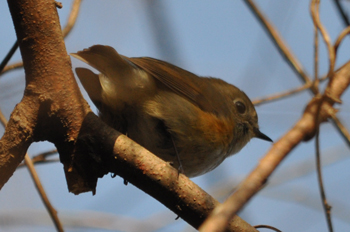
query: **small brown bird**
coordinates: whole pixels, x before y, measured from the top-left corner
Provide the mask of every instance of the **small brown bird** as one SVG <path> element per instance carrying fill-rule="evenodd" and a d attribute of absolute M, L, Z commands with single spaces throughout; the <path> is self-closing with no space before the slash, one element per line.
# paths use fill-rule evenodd
<path fill-rule="evenodd" d="M 146 57 L 134 58 L 129 58 L 119 54 L 110 46 L 96 45 L 71 55 L 87 63 L 102 73 L 96 74 L 86 68 L 76 68 L 76 72 L 87 93 L 99 111 L 99 116 L 110 126 L 123 133 L 162 159 L 171 163 L 190 178 L 209 172 L 219 165 L 225 158 L 240 151 L 251 138 L 255 137 L 269 141 L 273 141 L 259 130 L 257 113 L 252 103 L 244 92 L 220 79 L 207 77 L 201 77 L 164 61 Z"/>

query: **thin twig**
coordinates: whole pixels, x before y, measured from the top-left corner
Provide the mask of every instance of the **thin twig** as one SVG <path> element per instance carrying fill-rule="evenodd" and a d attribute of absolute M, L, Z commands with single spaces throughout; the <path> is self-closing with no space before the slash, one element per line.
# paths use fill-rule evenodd
<path fill-rule="evenodd" d="M 260 228 L 265 228 L 278 232 L 282 232 L 282 231 L 272 226 L 266 225 L 257 225 L 253 227 L 257 229 Z"/>
<path fill-rule="evenodd" d="M 323 183 L 322 172 L 321 160 L 320 153 L 319 136 L 320 128 L 320 121 L 321 123 L 320 113 L 322 101 L 320 103 L 317 108 L 317 115 L 320 115 L 315 119 L 317 120 L 316 125 L 317 125 L 315 138 L 316 154 L 316 165 L 318 181 L 319 185 L 320 193 L 322 199 L 322 203 L 325 213 L 327 224 L 330 232 L 333 231 L 332 227 L 332 223 L 331 219 L 330 212 L 331 207 L 328 205 L 324 187 Z M 314 78 L 315 88 L 318 89 L 318 85 L 319 81 L 318 76 L 318 27 L 322 27 L 322 25 L 317 25 L 316 22 L 317 20 L 314 19 L 314 29 L 315 33 L 314 38 L 314 44 L 315 48 L 314 53 L 314 72 L 315 77 Z M 310 5 L 312 17 L 314 18 L 318 18 L 319 12 L 319 8 L 320 0 L 313 0 Z M 328 77 L 329 71 L 327 75 Z"/>
<path fill-rule="evenodd" d="M 302 78 L 305 83 L 307 84 L 311 81 L 306 72 L 299 61 L 298 60 L 293 54 L 288 47 L 278 32 L 274 27 L 267 19 L 259 9 L 257 5 L 255 4 L 254 0 L 246 0 L 244 1 L 251 10 L 263 27 L 280 53 L 286 61 L 292 68 L 297 74 L 298 76 Z"/>
<path fill-rule="evenodd" d="M 42 164 L 57 163 L 61 161 L 58 159 L 42 160 L 34 161 L 32 158 L 33 164 L 37 165 Z M 19 164 L 17 168 L 27 167 L 26 166 L 26 164 L 24 163 L 20 163 L 22 164 Z"/>
<path fill-rule="evenodd" d="M 311 82 L 303 85 L 294 89 L 293 89 L 278 93 L 266 97 L 260 98 L 258 98 L 252 101 L 252 103 L 256 106 L 269 102 L 272 102 L 278 100 L 284 99 L 284 98 L 303 91 L 312 87 L 314 88 L 313 83 Z M 341 128 L 339 129 L 344 132 L 341 133 L 345 133 L 349 134 L 349 133 L 346 129 L 341 123 L 338 118 L 335 117 L 335 121 L 339 122 L 339 126 L 338 124 L 334 126 Z M 321 82 L 325 81 L 328 77 L 327 75 L 324 75 L 320 78 L 318 78 L 318 81 Z M 343 65 L 334 72 L 337 72 L 344 67 L 343 66 L 346 64 Z M 345 140 L 349 140 L 350 142 L 350 134 L 348 137 L 349 139 L 345 138 Z"/>
<path fill-rule="evenodd" d="M 311 86 L 312 88 L 312 84 L 311 82 L 309 83 L 294 89 L 279 93 L 262 98 L 258 99 L 252 101 L 255 106 L 257 106 L 264 103 L 273 101 L 282 99 L 291 95 L 294 94 L 298 93 L 302 91 L 310 88 Z"/>
<path fill-rule="evenodd" d="M 340 0 L 334 0 L 334 2 L 338 10 L 345 25 L 346 26 L 350 26 L 350 22 L 341 5 L 339 1 Z"/>
<path fill-rule="evenodd" d="M 32 157 L 32 160 L 33 164 L 42 164 L 55 162 L 59 162 L 59 159 L 47 159 L 47 157 L 53 155 L 57 154 L 57 149 L 53 149 L 55 150 L 47 151 L 38 155 Z M 22 163 L 17 167 L 19 168 L 23 167 L 26 165 Z"/>
<path fill-rule="evenodd" d="M 341 135 L 345 140 L 350 141 L 350 134 L 346 127 L 345 127 L 336 115 L 332 115 L 332 123 L 336 125 L 334 126 L 338 126 L 336 127 L 342 132 Z"/>
<path fill-rule="evenodd" d="M 25 163 L 34 182 L 37 190 L 43 202 L 53 221 L 57 230 L 57 231 L 62 232 L 64 231 L 63 227 L 58 217 L 57 212 L 50 202 L 46 193 L 42 185 L 33 163 L 31 159 L 27 153 L 25 156 Z"/>
<path fill-rule="evenodd" d="M 337 51 L 339 46 L 342 41 L 343 41 L 344 37 L 350 33 L 350 26 L 349 26 L 345 28 L 340 34 L 336 40 L 336 41 L 334 45 L 334 49 L 336 53 Z"/>
<path fill-rule="evenodd" d="M 0 108 L 0 121 L 1 123 L 4 127 L 5 128 L 7 124 L 7 120 L 5 116 L 3 114 Z"/>
<path fill-rule="evenodd" d="M 294 89 L 293 89 L 278 93 L 266 97 L 260 98 L 258 98 L 252 101 L 252 103 L 256 106 L 269 102 L 272 102 L 278 100 L 284 99 L 284 98 L 303 91 L 312 87 L 314 88 L 313 83 L 311 82 L 303 85 Z M 342 132 L 342 133 L 346 133 L 349 134 L 349 133 L 346 129 L 341 123 L 338 118 L 335 117 L 335 121 L 339 122 L 339 124 L 335 125 L 336 127 L 338 126 Z M 324 75 L 320 78 L 318 78 L 318 81 L 321 82 L 325 81 L 328 78 L 327 75 Z M 338 72 L 345 64 L 343 65 L 334 72 Z M 348 137 L 349 139 L 345 138 L 345 140 L 349 140 L 350 142 L 350 134 Z"/>
<path fill-rule="evenodd" d="M 323 183 L 322 173 L 322 169 L 320 153 L 319 136 L 319 125 L 316 131 L 315 143 L 316 147 L 316 165 L 318 181 L 319 185 L 320 193 L 325 214 L 328 227 L 329 231 L 332 232 L 333 232 L 333 229 L 331 217 L 331 207 L 328 203 L 327 200 Z M 321 107 L 319 105 L 319 111 Z"/>
<path fill-rule="evenodd" d="M 320 78 L 319 77 L 320 82 L 325 81 L 328 77 L 326 74 L 324 75 Z M 335 74 L 336 73 L 344 67 L 347 63 L 345 63 L 339 67 L 335 70 Z"/>
<path fill-rule="evenodd" d="M 7 122 L 6 118 L 2 112 L 0 108 L 0 122 L 5 129 L 6 127 Z"/>
<path fill-rule="evenodd" d="M 71 10 L 67 23 L 62 31 L 63 37 L 65 38 L 71 31 L 76 22 L 77 17 L 80 9 L 81 1 L 82 0 L 74 0 L 74 1 L 72 5 Z"/>
<path fill-rule="evenodd" d="M 9 71 L 10 71 L 22 68 L 23 66 L 23 62 L 18 62 L 5 66 L 3 70 L 2 71 L 1 73 L 0 71 L 0 76 L 8 72 Z"/>
<path fill-rule="evenodd" d="M 47 151 L 35 156 L 32 158 L 33 162 L 37 162 L 50 161 L 46 159 L 48 158 L 46 157 L 57 154 L 58 153 L 57 149 L 52 149 L 54 150 Z"/>
<path fill-rule="evenodd" d="M 319 30 L 321 34 L 323 39 L 326 44 L 328 50 L 329 62 L 329 68 L 327 76 L 329 77 L 333 76 L 333 75 L 335 64 L 336 57 L 335 56 L 335 51 L 328 33 L 327 31 L 321 22 L 319 17 L 319 13 L 317 9 L 317 4 L 316 4 L 318 0 L 312 0 L 310 7 L 312 19 L 314 24 Z"/>
<path fill-rule="evenodd" d="M 318 70 L 318 47 L 319 43 L 318 38 L 318 29 L 316 25 L 314 25 L 314 84 L 313 84 L 318 93 L 319 91 L 319 87 Z M 317 8 L 317 13 L 319 10 L 319 1 L 317 1 L 315 8 Z"/>
<path fill-rule="evenodd" d="M 50 202 L 44 189 L 39 178 L 32 161 L 29 155 L 27 153 L 25 156 L 25 163 L 33 180 L 37 190 L 43 202 L 53 221 L 57 230 L 57 231 L 62 232 L 64 231 L 61 223 L 57 215 L 57 211 L 54 208 Z M 7 125 L 7 120 L 0 109 L 0 120 L 3 125 Z"/>
<path fill-rule="evenodd" d="M 1 73 L 3 69 L 4 69 L 8 62 L 11 58 L 17 49 L 18 47 L 17 39 L 16 41 L 13 46 L 12 46 L 10 50 L 3 60 L 0 64 L 0 73 Z"/>

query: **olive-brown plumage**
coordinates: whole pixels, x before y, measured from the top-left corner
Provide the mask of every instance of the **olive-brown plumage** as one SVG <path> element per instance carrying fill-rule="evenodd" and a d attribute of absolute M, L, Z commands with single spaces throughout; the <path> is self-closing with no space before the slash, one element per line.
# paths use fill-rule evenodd
<path fill-rule="evenodd" d="M 215 78 L 200 77 L 194 74 L 166 62 L 147 57 L 129 58 L 118 54 L 111 46 L 95 45 L 71 55 L 74 57 L 80 59 L 101 72 L 97 75 L 88 69 L 77 67 L 76 72 L 89 96 L 98 109 L 101 119 L 114 128 L 125 134 L 164 160 L 170 162 L 178 168 L 181 163 L 184 174 L 190 177 L 198 176 L 214 169 L 227 157 L 240 151 L 252 137 L 255 137 L 270 141 L 272 140 L 259 131 L 257 114 L 253 105 L 247 96 L 236 87 L 222 80 Z"/>

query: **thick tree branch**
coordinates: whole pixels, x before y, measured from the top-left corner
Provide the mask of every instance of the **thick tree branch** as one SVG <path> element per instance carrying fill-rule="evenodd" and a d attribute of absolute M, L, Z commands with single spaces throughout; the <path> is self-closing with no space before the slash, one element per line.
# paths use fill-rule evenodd
<path fill-rule="evenodd" d="M 77 142 L 77 146 L 80 150 L 76 153 L 82 156 L 75 156 L 75 164 L 79 170 L 85 171 L 87 175 L 97 176 L 109 172 L 117 174 L 147 193 L 162 203 L 181 217 L 193 227 L 198 228 L 204 220 L 219 203 L 199 187 L 182 174 L 179 174 L 177 170 L 139 145 L 134 142 L 124 135 L 110 128 L 98 119 L 95 115 L 91 113 L 85 119 Z M 230 223 L 228 231 L 256 231 L 254 228 L 237 216 L 234 216 Z"/>
<path fill-rule="evenodd" d="M 0 182 L 0 186 L 2 187 L 12 175 L 16 168 L 22 161 L 30 144 L 33 142 L 33 127 L 27 126 L 36 122 L 36 118 L 32 111 L 35 111 L 35 107 L 28 98 L 23 98 L 22 102 L 17 105 L 12 113 L 11 118 L 7 126 L 4 134 L 0 141 L 0 171 L 1 175 Z"/>
<path fill-rule="evenodd" d="M 19 163 L 23 160 L 27 147 L 34 141 L 50 140 L 61 150 L 60 157 L 61 161 L 64 165 L 69 186 L 76 184 L 81 179 L 71 166 L 74 155 L 74 144 L 78 135 L 80 127 L 85 115 L 90 111 L 87 103 L 82 97 L 72 71 L 69 57 L 66 51 L 54 1 L 8 1 L 9 6 L 15 27 L 26 74 L 26 86 L 23 99 L 16 107 L 10 118 L 3 137 L 0 142 L 0 154 L 1 160 L 0 171 L 1 175 L 0 186 L 2 187 L 15 170 Z"/>

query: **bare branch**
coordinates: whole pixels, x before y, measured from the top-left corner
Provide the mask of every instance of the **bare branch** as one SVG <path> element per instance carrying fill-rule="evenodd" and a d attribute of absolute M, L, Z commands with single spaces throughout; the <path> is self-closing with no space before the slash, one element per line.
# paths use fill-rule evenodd
<path fill-rule="evenodd" d="M 318 69 L 318 52 L 319 46 L 318 33 L 318 29 L 315 23 L 314 26 L 314 82 L 313 84 L 315 89 L 319 92 L 319 86 Z M 319 0 L 315 2 L 315 4 L 314 8 L 318 9 L 317 10 L 317 15 L 319 12 Z M 329 74 L 325 75 L 328 76 L 328 75 Z"/>
<path fill-rule="evenodd" d="M 0 76 L 8 72 L 9 71 L 18 69 L 23 68 L 23 62 L 18 62 L 16 63 L 15 63 L 5 66 L 3 70 L 2 71 L 1 73 L 0 71 Z"/>
<path fill-rule="evenodd" d="M 263 14 L 255 3 L 255 1 L 253 0 L 246 0 L 243 2 L 245 2 L 254 15 L 258 20 L 266 31 L 268 35 L 276 46 L 276 47 L 282 56 L 285 60 L 292 68 L 303 81 L 307 84 L 311 82 L 310 78 L 309 78 L 301 64 L 298 60 L 292 53 L 278 32 L 274 27 Z M 314 91 L 313 87 L 312 89 L 311 87 L 312 91 Z"/>
<path fill-rule="evenodd" d="M 322 37 L 323 38 L 328 50 L 329 62 L 329 68 L 328 73 L 326 76 L 330 77 L 334 75 L 333 74 L 335 66 L 335 59 L 336 59 L 335 55 L 335 51 L 328 33 L 327 31 L 321 22 L 319 17 L 318 6 L 317 2 L 320 0 L 312 0 L 311 3 L 310 7 L 311 9 L 311 13 L 314 25 L 320 30 Z"/>
<path fill-rule="evenodd" d="M 47 159 L 48 156 L 53 155 L 58 153 L 56 148 L 55 150 L 48 151 L 32 157 L 32 160 L 33 164 L 42 164 L 55 162 L 59 162 L 59 159 Z M 23 167 L 26 165 L 22 163 L 18 166 L 18 168 Z"/>
<path fill-rule="evenodd" d="M 340 34 L 336 40 L 335 44 L 334 45 L 334 49 L 336 53 L 337 51 L 337 50 L 341 43 L 347 34 L 348 35 L 350 32 L 350 26 L 349 26 L 345 28 Z"/>
<path fill-rule="evenodd" d="M 72 5 L 71 10 L 67 23 L 62 31 L 63 36 L 65 39 L 68 34 L 69 34 L 76 22 L 77 17 L 79 13 L 81 2 L 81 0 L 74 0 L 73 4 Z"/>
<path fill-rule="evenodd" d="M 345 25 L 345 26 L 349 26 L 350 24 L 349 20 L 346 14 L 341 5 L 339 0 L 334 0 L 335 6 L 336 4 L 337 10 L 338 10 Z"/>
<path fill-rule="evenodd" d="M 6 56 L 3 60 L 0 65 L 0 75 L 7 64 L 8 62 L 11 58 L 17 49 L 18 48 L 18 44 L 17 41 L 16 41 Z"/>
<path fill-rule="evenodd" d="M 53 206 L 52 205 L 42 185 L 33 163 L 31 159 L 27 153 L 25 156 L 25 163 L 34 182 L 37 190 L 38 191 L 41 198 L 54 223 L 57 230 L 58 231 L 63 232 L 64 230 L 62 225 L 58 217 L 57 212 Z"/>
<path fill-rule="evenodd" d="M 273 95 L 258 99 L 254 100 L 253 103 L 256 106 L 264 103 L 273 101 L 278 100 L 280 100 L 284 98 L 300 92 L 307 89 L 311 88 L 313 86 L 311 82 L 309 82 L 309 83 L 294 89 L 290 90 L 280 93 L 275 94 Z"/>
<path fill-rule="evenodd" d="M 320 154 L 319 135 L 319 127 L 316 132 L 315 142 L 316 150 L 316 167 L 319 186 L 322 203 L 324 210 L 328 227 L 330 232 L 334 231 L 333 230 L 332 222 L 331 217 L 331 207 L 328 203 L 325 192 L 322 175 L 322 167 Z"/>
<path fill-rule="evenodd" d="M 30 100 L 25 97 L 15 108 L 11 116 L 12 120 L 10 120 L 6 127 L 5 132 L 3 136 L 0 141 L 0 174 L 1 172 L 0 185 L 1 187 L 6 183 L 23 159 L 29 146 L 33 140 L 33 129 L 29 125 L 35 123 L 36 118 L 32 112 L 35 108 Z M 23 115 L 28 115 L 24 118 Z"/>
<path fill-rule="evenodd" d="M 258 229 L 259 228 L 266 228 L 276 232 L 282 232 L 282 231 L 274 227 L 267 225 L 255 225 L 257 226 L 253 226 Z"/>
<path fill-rule="evenodd" d="M 5 129 L 7 122 L 7 121 L 4 115 L 1 110 L 0 108 L 0 122 Z"/>
<path fill-rule="evenodd" d="M 315 74 L 314 81 L 314 85 L 317 90 L 319 89 L 318 86 L 319 82 L 318 73 L 318 29 L 322 27 L 323 32 L 321 31 L 323 37 L 326 42 L 329 51 L 330 65 L 329 72 L 328 70 L 327 76 L 333 73 L 334 66 L 335 60 L 335 49 L 331 45 L 328 35 L 319 19 L 319 8 L 320 0 L 313 0 L 310 5 L 312 18 L 313 18 L 315 35 L 314 42 L 315 46 L 314 65 Z M 321 127 L 317 126 L 316 131 L 315 139 L 316 153 L 316 167 L 321 198 L 322 198 L 322 203 L 324 210 L 328 227 L 330 232 L 332 232 L 333 228 L 332 223 L 330 211 L 331 207 L 329 206 L 326 198 L 325 189 L 323 184 L 322 171 L 320 152 L 319 138 L 320 128 Z M 316 115 L 320 115 L 321 105 L 322 101 L 317 108 Z M 321 120 L 319 116 L 316 119 L 316 124 L 319 125 Z"/>
<path fill-rule="evenodd" d="M 341 131 L 340 135 L 344 138 L 345 141 L 350 141 L 350 134 L 346 127 L 343 124 L 336 115 L 331 115 L 332 119 L 331 123 L 335 124 L 336 128 Z"/>

